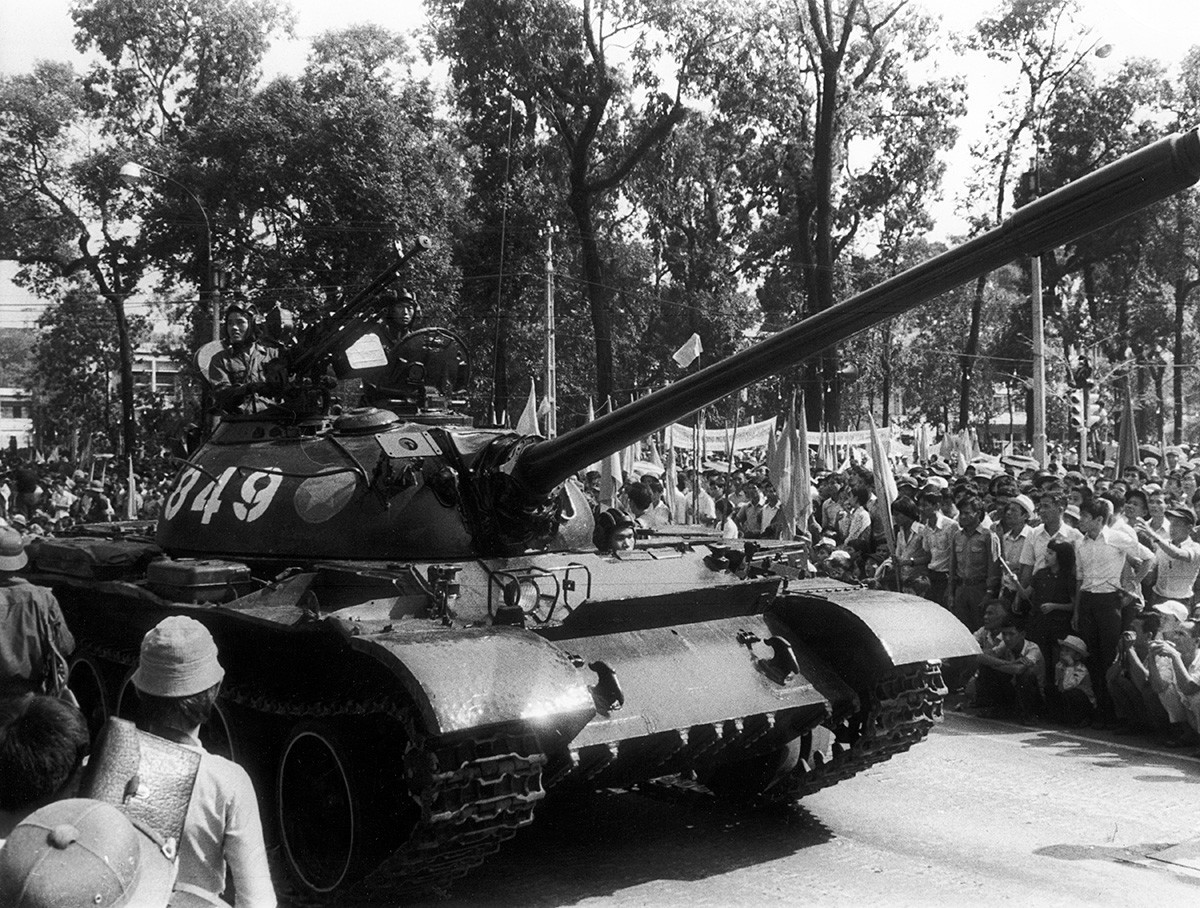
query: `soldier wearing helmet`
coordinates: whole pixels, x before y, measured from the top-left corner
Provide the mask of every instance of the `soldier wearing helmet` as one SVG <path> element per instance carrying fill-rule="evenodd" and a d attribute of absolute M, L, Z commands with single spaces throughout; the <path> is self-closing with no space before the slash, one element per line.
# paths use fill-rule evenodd
<path fill-rule="evenodd" d="M 278 358 L 279 348 L 258 340 L 256 328 L 257 312 L 243 297 L 236 297 L 226 310 L 224 318 L 223 348 L 212 357 L 209 372 L 213 392 L 219 409 L 227 413 L 257 413 L 269 406 L 272 386 L 267 382 L 268 364 Z"/>

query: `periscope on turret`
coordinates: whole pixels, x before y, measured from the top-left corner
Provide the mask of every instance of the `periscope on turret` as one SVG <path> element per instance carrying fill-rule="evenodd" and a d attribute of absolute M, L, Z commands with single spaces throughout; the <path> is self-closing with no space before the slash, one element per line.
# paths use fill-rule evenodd
<path fill-rule="evenodd" d="M 54 541 L 35 556 L 36 581 L 54 589 L 78 643 L 71 683 L 92 720 L 133 710 L 127 671 L 138 640 L 166 614 L 190 614 L 212 631 L 228 675 L 207 734 L 212 745 L 245 763 L 270 802 L 266 815 L 297 901 L 393 900 L 448 883 L 477 865 L 532 817 L 543 796 L 565 789 L 681 779 L 719 795 L 754 801 L 794 800 L 906 750 L 923 739 L 941 715 L 943 667 L 976 659 L 979 644 L 951 614 L 924 599 L 796 576 L 801 544 L 783 542 L 736 550 L 688 535 L 646 541 L 633 550 L 596 551 L 591 508 L 572 474 L 651 431 L 1014 258 L 1059 245 L 1191 185 L 1200 177 L 1200 137 L 1193 131 L 1163 140 L 1023 208 L 995 229 L 614 413 L 551 440 L 473 426 L 458 404 L 470 382 L 469 351 L 449 330 L 420 327 L 387 348 L 367 311 L 404 259 L 280 357 L 277 406 L 227 416 L 181 470 L 154 533 L 133 524 Z M 327 376 L 392 366 L 403 358 L 400 380 L 377 383 L 369 406 L 338 409 Z"/>

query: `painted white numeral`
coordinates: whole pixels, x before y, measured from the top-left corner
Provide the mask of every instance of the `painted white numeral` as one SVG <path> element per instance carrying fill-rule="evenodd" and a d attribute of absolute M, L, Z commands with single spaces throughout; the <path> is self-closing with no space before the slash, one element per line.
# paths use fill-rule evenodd
<path fill-rule="evenodd" d="M 188 468 L 170 496 L 165 506 L 164 515 L 167 520 L 173 519 L 179 512 L 202 474 L 193 468 Z"/>
<path fill-rule="evenodd" d="M 252 522 L 260 517 L 269 506 L 282 482 L 282 474 L 256 471 L 248 476 L 241 486 L 241 500 L 233 503 L 234 517 L 245 522 Z"/>
<path fill-rule="evenodd" d="M 227 467 L 215 482 L 210 482 L 197 494 L 190 507 L 190 511 L 203 513 L 201 524 L 208 524 L 220 506 L 220 495 L 231 476 L 236 471 L 236 467 Z"/>

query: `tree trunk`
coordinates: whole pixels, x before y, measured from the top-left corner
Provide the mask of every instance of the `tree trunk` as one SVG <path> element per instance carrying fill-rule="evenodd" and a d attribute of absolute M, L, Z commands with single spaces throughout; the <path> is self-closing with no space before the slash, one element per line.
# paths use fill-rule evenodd
<path fill-rule="evenodd" d="M 604 285 L 603 270 L 595 230 L 590 197 L 585 191 L 576 190 L 569 198 L 569 205 L 578 229 L 586 291 L 592 318 L 596 356 L 596 386 L 599 401 L 604 401 L 614 395 L 612 329 L 609 293 Z"/>
<path fill-rule="evenodd" d="M 124 294 L 114 293 L 109 296 L 117 326 L 120 370 L 121 421 L 122 427 L 122 454 L 127 457 L 135 454 L 136 444 L 136 429 L 132 367 L 133 357 L 124 302 Z"/>
<path fill-rule="evenodd" d="M 970 417 L 970 403 L 974 364 L 978 353 L 983 299 L 987 281 L 987 275 L 981 275 L 977 280 L 972 304 L 971 319 L 967 341 L 960 363 L 960 392 L 958 430 L 968 428 Z"/>

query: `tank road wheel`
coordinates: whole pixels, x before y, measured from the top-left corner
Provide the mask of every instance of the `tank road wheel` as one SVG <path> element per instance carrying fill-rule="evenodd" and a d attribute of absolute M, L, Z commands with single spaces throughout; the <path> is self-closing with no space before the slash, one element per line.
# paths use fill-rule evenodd
<path fill-rule="evenodd" d="M 218 699 L 211 712 L 208 721 L 201 726 L 199 734 L 201 743 L 208 752 L 232 760 L 236 760 L 236 751 L 234 735 L 227 711 Z M 138 718 L 139 691 L 132 682 L 133 670 L 129 670 L 122 682 L 117 699 L 115 715 L 121 718 L 136 722 Z"/>
<path fill-rule="evenodd" d="M 289 868 L 294 877 L 311 893 L 320 896 L 329 895 L 342 886 L 351 873 L 362 834 L 360 810 L 351 780 L 349 756 L 329 725 L 319 722 L 302 722 L 293 728 L 282 747 L 278 770 L 276 794 L 278 829 Z"/>
<path fill-rule="evenodd" d="M 68 686 L 78 702 L 80 708 L 87 721 L 89 732 L 94 739 L 109 716 L 109 701 L 102 668 L 89 656 L 76 656 L 70 662 L 68 672 Z"/>

